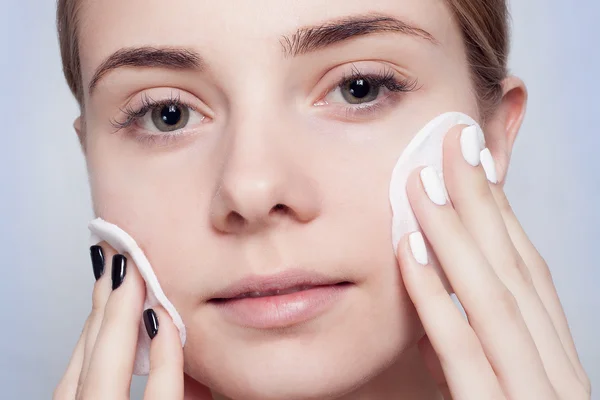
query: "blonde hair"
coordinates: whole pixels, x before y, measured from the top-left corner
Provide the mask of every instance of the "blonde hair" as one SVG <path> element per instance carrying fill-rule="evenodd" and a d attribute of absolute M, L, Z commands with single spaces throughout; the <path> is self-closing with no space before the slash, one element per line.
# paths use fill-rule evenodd
<path fill-rule="evenodd" d="M 509 39 L 508 10 L 506 0 L 446 0 L 458 23 L 461 30 L 482 117 L 494 109 L 502 98 L 502 81 L 507 75 L 507 61 L 509 49 Z M 57 0 L 57 27 L 64 74 L 71 91 L 75 97 L 83 111 L 84 97 L 79 50 L 78 17 L 81 5 L 81 0 Z"/>

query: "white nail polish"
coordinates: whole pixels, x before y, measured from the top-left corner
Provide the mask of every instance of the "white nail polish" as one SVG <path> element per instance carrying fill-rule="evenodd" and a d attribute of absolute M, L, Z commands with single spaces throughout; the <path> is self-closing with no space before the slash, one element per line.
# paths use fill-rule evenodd
<path fill-rule="evenodd" d="M 428 265 L 428 256 L 426 246 L 421 232 L 414 232 L 409 235 L 409 243 L 413 256 L 418 263 L 422 265 Z"/>
<path fill-rule="evenodd" d="M 464 158 L 467 163 L 474 167 L 478 166 L 480 163 L 480 154 L 481 150 L 480 145 L 480 137 L 479 130 L 476 125 L 472 125 L 463 129 L 461 134 L 460 139 L 461 150 Z"/>
<path fill-rule="evenodd" d="M 488 181 L 494 184 L 498 183 L 497 174 L 494 160 L 488 148 L 486 148 L 480 153 L 481 162 L 487 177 Z"/>
<path fill-rule="evenodd" d="M 420 171 L 420 175 L 422 183 L 427 194 L 431 201 L 438 205 L 445 205 L 447 201 L 446 196 L 446 191 L 443 184 L 434 168 L 429 166 Z"/>

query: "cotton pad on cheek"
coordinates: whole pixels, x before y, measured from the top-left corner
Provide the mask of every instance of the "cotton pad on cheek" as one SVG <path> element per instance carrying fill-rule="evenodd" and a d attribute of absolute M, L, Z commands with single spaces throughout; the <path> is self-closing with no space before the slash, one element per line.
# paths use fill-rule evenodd
<path fill-rule="evenodd" d="M 184 346 L 186 339 L 186 330 L 182 320 L 179 314 L 163 292 L 156 276 L 148 260 L 133 238 L 123 230 L 115 225 L 98 218 L 90 222 L 89 227 L 91 234 L 91 244 L 94 245 L 99 243 L 105 241 L 117 251 L 122 254 L 127 253 L 135 263 L 146 285 L 146 297 L 144 303 L 144 309 L 152 308 L 160 305 L 165 309 L 172 319 L 179 332 L 182 346 Z M 150 339 L 146 331 L 143 321 L 141 319 L 138 334 L 138 340 L 133 373 L 136 375 L 148 375 L 150 368 L 149 352 L 150 350 Z"/>
<path fill-rule="evenodd" d="M 393 247 L 396 255 L 399 241 L 407 233 L 419 230 L 419 226 L 413 212 L 408 199 L 406 189 L 407 180 L 412 171 L 421 166 L 430 166 L 436 169 L 443 183 L 443 165 L 442 161 L 443 153 L 443 143 L 445 136 L 450 129 L 457 125 L 476 125 L 481 130 L 477 122 L 465 114 L 456 112 L 450 112 L 441 115 L 432 120 L 422 129 L 418 132 L 400 156 L 393 171 L 390 186 L 389 196 L 393 214 L 392 225 L 392 235 Z"/>

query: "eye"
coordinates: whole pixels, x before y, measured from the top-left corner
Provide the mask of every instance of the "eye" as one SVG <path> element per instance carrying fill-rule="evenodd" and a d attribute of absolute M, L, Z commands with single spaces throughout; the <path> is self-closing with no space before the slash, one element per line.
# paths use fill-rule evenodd
<path fill-rule="evenodd" d="M 332 105 L 345 106 L 347 111 L 351 109 L 357 110 L 362 109 L 366 110 L 367 108 L 375 105 L 380 106 L 384 102 L 392 99 L 394 94 L 410 92 L 416 90 L 417 81 L 412 79 L 402 77 L 391 69 L 386 68 L 371 72 L 364 72 L 354 65 L 350 73 L 345 74 L 338 80 L 336 85 L 327 92 L 325 96 L 314 104 L 318 106 L 327 105 Z"/>
<path fill-rule="evenodd" d="M 368 78 L 358 78 L 347 81 L 340 86 L 339 89 L 344 100 L 351 104 L 358 104 L 370 102 L 377 99 L 381 88 L 381 86 L 372 84 Z"/>
<path fill-rule="evenodd" d="M 190 120 L 190 109 L 186 106 L 174 104 L 168 105 L 160 105 L 152 109 L 150 113 L 146 114 L 142 119 L 141 124 L 143 128 L 152 131 L 151 126 L 146 126 L 147 124 L 151 124 L 161 132 L 169 132 L 185 128 Z"/>
<path fill-rule="evenodd" d="M 142 96 L 142 104 L 137 107 L 129 106 L 122 110 L 126 117 L 124 121 L 111 120 L 111 124 L 118 130 L 131 127 L 143 134 L 155 136 L 162 134 L 176 135 L 180 133 L 187 128 L 192 128 L 205 121 L 206 116 L 194 107 L 180 99 L 172 97 L 168 99 L 159 100 L 155 100 L 146 95 Z"/>

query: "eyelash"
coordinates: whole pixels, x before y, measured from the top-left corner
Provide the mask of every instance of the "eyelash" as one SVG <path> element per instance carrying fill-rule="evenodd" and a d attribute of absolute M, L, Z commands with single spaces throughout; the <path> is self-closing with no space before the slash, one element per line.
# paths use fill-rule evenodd
<path fill-rule="evenodd" d="M 413 92 L 420 89 L 417 78 L 413 79 L 408 78 L 400 79 L 396 78 L 396 74 L 389 68 L 376 73 L 362 73 L 357 67 L 353 65 L 352 70 L 349 74 L 347 73 L 340 79 L 336 85 L 326 91 L 325 95 L 330 94 L 334 89 L 340 88 L 353 81 L 359 79 L 367 79 L 369 83 L 375 87 L 384 87 L 393 94 L 397 94 Z M 343 112 L 345 117 L 349 119 L 353 119 L 375 113 L 384 107 L 383 100 L 379 100 L 378 102 L 373 104 L 367 103 L 344 107 Z"/>
<path fill-rule="evenodd" d="M 346 74 L 339 80 L 335 86 L 329 88 L 324 94 L 324 96 L 339 88 L 341 88 L 353 81 L 359 79 L 367 79 L 372 86 L 380 88 L 384 87 L 393 94 L 406 93 L 415 91 L 419 89 L 417 79 L 397 79 L 395 73 L 389 69 L 374 73 L 363 73 L 353 65 L 352 71 Z M 142 94 L 142 106 L 135 108 L 128 105 L 120 111 L 125 115 L 124 121 L 111 120 L 111 124 L 115 129 L 115 134 L 119 131 L 130 127 L 149 112 L 160 107 L 186 107 L 191 111 L 198 111 L 193 105 L 181 100 L 179 95 L 161 100 L 154 100 L 147 94 Z M 381 99 L 376 103 L 372 104 L 366 103 L 353 106 L 345 106 L 342 111 L 347 119 L 352 119 L 374 113 L 384 107 Z M 158 140 L 163 140 L 167 141 L 181 134 L 173 132 L 161 134 L 152 134 L 134 135 L 139 139 L 155 142 Z"/>
<path fill-rule="evenodd" d="M 120 111 L 126 116 L 124 121 L 111 120 L 111 125 L 116 129 L 115 133 L 132 125 L 147 114 L 148 112 L 160 107 L 168 107 L 172 106 L 179 107 L 186 107 L 193 111 L 198 111 L 193 105 L 181 100 L 179 94 L 175 97 L 171 96 L 170 98 L 161 100 L 155 100 L 146 94 L 142 94 L 142 105 L 136 109 L 129 105 Z M 169 136 L 168 134 L 160 136 Z M 157 135 L 148 135 L 151 136 L 159 136 Z"/>

